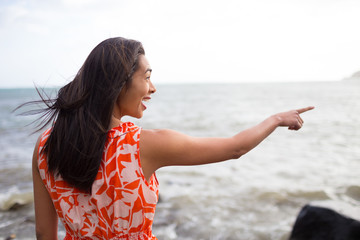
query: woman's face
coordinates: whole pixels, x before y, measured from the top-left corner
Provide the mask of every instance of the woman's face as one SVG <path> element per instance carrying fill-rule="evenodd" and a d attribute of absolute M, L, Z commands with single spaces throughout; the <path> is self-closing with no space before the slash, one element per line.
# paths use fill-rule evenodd
<path fill-rule="evenodd" d="M 148 61 L 144 55 L 140 55 L 138 59 L 138 70 L 133 74 L 132 79 L 128 87 L 126 86 L 123 88 L 115 104 L 113 114 L 116 118 L 120 119 L 125 115 L 137 118 L 141 118 L 143 115 L 143 111 L 146 110 L 146 106 L 144 102 L 148 101 L 151 99 L 150 95 L 156 91 L 155 87 L 152 83 L 150 79 L 152 69 L 151 68 Z"/>

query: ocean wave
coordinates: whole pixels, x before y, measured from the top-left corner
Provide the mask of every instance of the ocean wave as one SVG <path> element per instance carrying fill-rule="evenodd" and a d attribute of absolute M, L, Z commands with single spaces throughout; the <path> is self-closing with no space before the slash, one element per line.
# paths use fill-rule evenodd
<path fill-rule="evenodd" d="M 29 204 L 33 202 L 33 192 L 31 191 L 22 192 L 17 188 L 19 187 L 13 186 L 15 187 L 11 187 L 8 191 L 4 193 L 0 193 L 0 210 L 5 211 L 23 206 Z"/>
<path fill-rule="evenodd" d="M 360 186 L 349 186 L 346 190 L 346 195 L 354 199 L 355 200 L 360 201 Z"/>
<path fill-rule="evenodd" d="M 329 196 L 329 193 L 323 190 L 317 190 L 313 191 L 302 191 L 288 192 L 287 194 L 289 197 L 306 199 L 310 201 L 317 200 L 328 200 L 332 198 L 330 194 Z"/>

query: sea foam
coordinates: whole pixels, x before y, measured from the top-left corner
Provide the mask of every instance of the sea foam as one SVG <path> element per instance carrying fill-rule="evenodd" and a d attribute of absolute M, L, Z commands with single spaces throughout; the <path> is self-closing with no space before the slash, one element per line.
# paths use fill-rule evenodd
<path fill-rule="evenodd" d="M 8 191 L 4 193 L 0 193 L 0 210 L 4 211 L 8 210 L 32 203 L 33 201 L 33 193 L 34 192 L 30 191 L 21 192 L 17 186 L 12 186 Z"/>

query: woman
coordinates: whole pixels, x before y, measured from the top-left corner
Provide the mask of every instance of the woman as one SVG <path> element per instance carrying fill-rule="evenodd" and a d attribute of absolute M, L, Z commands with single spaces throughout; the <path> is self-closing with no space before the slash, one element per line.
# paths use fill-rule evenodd
<path fill-rule="evenodd" d="M 200 138 L 192 137 L 170 130 L 144 130 L 129 122 L 121 122 L 122 117 L 127 116 L 141 118 L 146 108 L 146 103 L 157 90 L 150 80 L 152 70 L 140 42 L 122 38 L 111 38 L 100 43 L 90 54 L 72 82 L 60 89 L 56 99 L 49 100 L 41 99 L 47 106 L 43 115 L 44 120 L 42 128 L 49 122 L 53 126 L 41 135 L 35 147 L 33 157 L 33 177 L 35 202 L 36 232 L 38 239 L 57 239 L 57 224 L 59 216 L 66 229 L 66 239 L 156 239 L 151 229 L 158 197 L 158 183 L 154 172 L 163 166 L 205 164 L 238 158 L 255 147 L 279 126 L 285 126 L 292 130 L 299 130 L 304 123 L 299 114 L 314 108 L 311 107 L 275 114 L 254 127 L 241 132 L 230 138 Z"/>

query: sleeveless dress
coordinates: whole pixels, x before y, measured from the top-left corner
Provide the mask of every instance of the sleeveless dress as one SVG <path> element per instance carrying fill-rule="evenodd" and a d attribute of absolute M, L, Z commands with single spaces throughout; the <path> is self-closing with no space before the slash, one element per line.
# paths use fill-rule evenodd
<path fill-rule="evenodd" d="M 51 197 L 58 216 L 61 220 L 66 230 L 66 240 L 85 239 L 137 240 L 154 240 L 158 239 L 152 233 L 152 225 L 156 206 L 158 199 L 158 182 L 154 173 L 147 182 L 142 171 L 139 153 L 139 143 L 141 128 L 136 126 L 133 123 L 127 122 L 110 130 L 106 141 L 101 164 L 97 175 L 92 187 L 92 194 L 85 193 L 70 186 L 59 176 L 55 178 L 47 170 L 47 164 L 46 155 L 41 151 L 52 129 L 45 131 L 41 137 L 38 152 L 39 150 L 38 166 L 41 177 Z"/>

